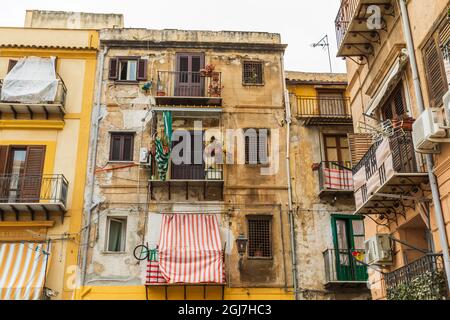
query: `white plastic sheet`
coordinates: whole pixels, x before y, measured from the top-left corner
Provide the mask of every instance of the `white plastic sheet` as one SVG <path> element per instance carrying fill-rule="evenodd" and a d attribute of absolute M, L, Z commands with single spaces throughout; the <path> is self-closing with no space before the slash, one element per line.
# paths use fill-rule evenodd
<path fill-rule="evenodd" d="M 53 102 L 56 97 L 58 85 L 58 81 L 56 77 L 55 64 L 55 57 L 46 58 L 34 57 L 25 57 L 27 58 L 20 59 L 12 69 L 6 76 L 3 82 L 3 86 L 1 92 L 1 100 L 28 103 L 32 103 Z"/>

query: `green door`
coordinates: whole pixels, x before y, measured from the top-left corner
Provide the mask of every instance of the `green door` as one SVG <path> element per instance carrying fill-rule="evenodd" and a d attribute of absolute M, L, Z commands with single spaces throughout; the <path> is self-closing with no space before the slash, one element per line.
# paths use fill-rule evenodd
<path fill-rule="evenodd" d="M 367 281 L 368 277 L 367 270 L 365 266 L 357 262 L 353 256 L 353 252 L 362 252 L 364 249 L 364 224 L 362 218 L 353 216 L 337 215 L 332 215 L 332 223 L 334 246 L 335 265 L 336 277 L 338 281 Z"/>

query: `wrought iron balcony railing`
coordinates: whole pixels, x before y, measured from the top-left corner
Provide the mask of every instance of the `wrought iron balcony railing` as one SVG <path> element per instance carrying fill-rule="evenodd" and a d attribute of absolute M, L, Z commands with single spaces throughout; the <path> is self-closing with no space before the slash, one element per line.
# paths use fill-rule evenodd
<path fill-rule="evenodd" d="M 368 279 L 367 267 L 357 261 L 354 256 L 354 252 L 359 252 L 364 253 L 364 250 L 339 249 L 328 249 L 323 253 L 325 266 L 325 276 L 327 284 L 338 283 L 366 283 Z"/>
<path fill-rule="evenodd" d="M 309 97 L 292 95 L 291 99 L 294 105 L 294 111 L 298 119 L 305 120 L 305 124 L 310 125 L 325 124 L 352 123 L 352 118 L 349 98 L 343 97 L 342 98 L 336 97 Z"/>
<path fill-rule="evenodd" d="M 374 143 L 360 161 L 353 169 L 353 175 L 357 213 L 367 214 L 378 213 L 382 210 L 393 211 L 394 198 L 400 199 L 404 196 L 407 196 L 418 192 L 422 186 L 428 184 L 428 176 L 425 169 L 424 161 L 417 161 L 423 156 L 416 154 L 413 143 L 411 132 L 401 130 L 395 132 L 393 136 L 384 138 Z"/>
<path fill-rule="evenodd" d="M 195 105 L 221 105 L 222 87 L 222 76 L 220 72 L 212 72 L 211 74 L 207 74 L 200 72 L 168 71 L 158 71 L 156 95 L 157 104 L 170 104 L 174 105 L 178 104 Z"/>
<path fill-rule="evenodd" d="M 52 175 L 0 175 L 0 204 L 8 204 L 12 206 L 23 204 L 31 205 L 36 204 L 42 205 L 59 203 L 65 207 L 67 203 L 68 182 L 62 174 Z"/>
<path fill-rule="evenodd" d="M 321 192 L 328 191 L 353 191 L 353 175 L 350 162 L 329 162 L 324 161 L 320 163 L 319 172 L 319 178 L 320 188 Z"/>
<path fill-rule="evenodd" d="M 33 116 L 39 114 L 43 114 L 47 119 L 51 114 L 55 114 L 63 116 L 65 113 L 65 108 L 67 92 L 67 88 L 64 83 L 62 79 L 58 79 L 58 83 L 56 95 L 54 101 L 42 101 L 29 103 L 25 102 L 0 100 L 0 114 L 12 114 L 16 119 L 19 114 L 28 114 L 31 119 Z M 0 80 L 0 96 L 3 85 L 3 80 Z"/>
<path fill-rule="evenodd" d="M 427 255 L 407 265 L 392 272 L 384 274 L 384 279 L 387 298 L 394 300 L 405 299 L 439 300 L 447 297 L 448 293 L 442 255 L 439 254 L 435 255 Z"/>
<path fill-rule="evenodd" d="M 358 5 L 361 0 L 342 0 L 335 22 L 336 33 L 337 39 L 338 49 L 341 45 L 344 37 L 348 30 L 351 21 L 358 7 Z"/>

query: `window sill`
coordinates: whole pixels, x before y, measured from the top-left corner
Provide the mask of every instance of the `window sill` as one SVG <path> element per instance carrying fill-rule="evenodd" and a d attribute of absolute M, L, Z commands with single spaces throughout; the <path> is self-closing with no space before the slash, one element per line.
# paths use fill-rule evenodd
<path fill-rule="evenodd" d="M 273 259 L 273 257 L 248 257 L 247 259 L 251 261 L 272 261 Z"/>
<path fill-rule="evenodd" d="M 134 84 L 138 84 L 141 82 L 137 80 L 136 81 L 132 80 L 114 80 L 114 83 L 117 84 L 121 84 L 126 85 L 126 84 L 130 85 Z"/>
<path fill-rule="evenodd" d="M 105 255 L 123 255 L 128 253 L 125 251 L 116 252 L 106 251 L 102 251 L 102 254 Z"/>
<path fill-rule="evenodd" d="M 258 84 L 246 83 L 242 83 L 243 86 L 249 86 L 260 87 L 265 86 L 265 83 Z"/>
<path fill-rule="evenodd" d="M 138 164 L 133 161 L 120 161 L 110 160 L 106 163 L 111 164 Z"/>

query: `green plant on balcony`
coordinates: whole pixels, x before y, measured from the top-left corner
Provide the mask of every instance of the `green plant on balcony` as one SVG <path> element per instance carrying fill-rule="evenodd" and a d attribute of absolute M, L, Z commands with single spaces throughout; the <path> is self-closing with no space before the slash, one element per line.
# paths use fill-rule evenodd
<path fill-rule="evenodd" d="M 418 275 L 411 280 L 402 283 L 393 287 L 387 288 L 387 300 L 441 300 L 446 299 L 446 294 L 447 292 L 445 276 L 442 271 L 428 271 Z"/>

